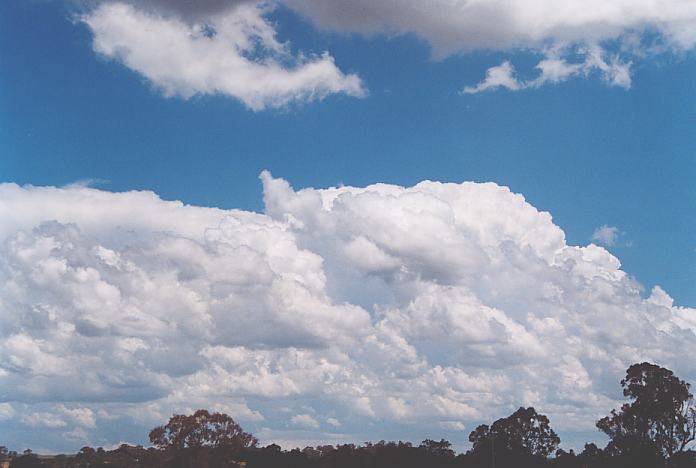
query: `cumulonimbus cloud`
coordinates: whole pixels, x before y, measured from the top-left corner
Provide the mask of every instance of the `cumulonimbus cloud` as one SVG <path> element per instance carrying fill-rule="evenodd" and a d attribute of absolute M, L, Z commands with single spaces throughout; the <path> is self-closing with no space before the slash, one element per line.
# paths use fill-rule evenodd
<path fill-rule="evenodd" d="M 321 99 L 331 94 L 342 93 L 357 97 L 364 96 L 366 91 L 360 78 L 354 74 L 345 74 L 336 66 L 332 57 L 327 53 L 312 57 L 302 57 L 291 53 L 288 45 L 277 40 L 273 25 L 263 17 L 269 7 L 244 3 L 234 5 L 207 19 L 192 23 L 177 16 L 164 16 L 159 10 L 142 9 L 127 3 L 107 2 L 80 16 L 80 20 L 88 26 L 93 35 L 93 47 L 96 52 L 106 57 L 117 60 L 143 76 L 166 96 L 180 96 L 186 98 L 196 95 L 217 94 L 236 98 L 254 111 L 285 106 L 290 103 Z"/>
<path fill-rule="evenodd" d="M 574 431 L 591 431 L 597 415 L 605 414 L 622 399 L 617 383 L 628 364 L 646 359 L 669 367 L 686 380 L 696 379 L 696 366 L 682 356 L 695 352 L 696 310 L 676 307 L 665 291 L 656 286 L 646 300 L 639 284 L 621 270 L 619 260 L 600 246 L 569 246 L 561 229 L 518 194 L 496 184 L 423 182 L 413 187 L 386 185 L 294 190 L 286 181 L 263 174 L 265 214 L 198 207 L 165 201 L 150 192 L 112 193 L 81 186 L 62 188 L 0 185 L 0 376 L 3 427 L 16 426 L 7 443 L 32 445 L 21 435 L 33 430 L 48 448 L 77 449 L 86 443 L 103 444 L 111 427 L 135 427 L 126 440 L 143 443 L 147 430 L 173 413 L 204 407 L 229 412 L 267 442 L 287 440 L 369 440 L 369 427 L 389 427 L 396 437 L 407 438 L 417 430 L 460 440 L 475 424 L 505 415 L 520 405 L 532 405 L 548 415 L 563 438 L 572 442 Z"/>

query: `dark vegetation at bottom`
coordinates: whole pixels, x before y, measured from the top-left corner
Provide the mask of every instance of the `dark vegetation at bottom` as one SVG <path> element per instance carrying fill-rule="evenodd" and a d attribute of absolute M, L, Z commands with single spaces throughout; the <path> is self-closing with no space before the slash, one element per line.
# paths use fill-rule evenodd
<path fill-rule="evenodd" d="M 604 449 L 588 443 L 580 454 L 559 449 L 560 439 L 550 426 L 549 419 L 532 408 L 520 408 L 508 417 L 499 419 L 490 425 L 480 425 L 468 435 L 473 448 L 462 454 L 455 454 L 449 441 L 427 439 L 417 446 L 407 442 L 387 442 L 319 446 L 285 451 L 275 444 L 259 448 L 257 438 L 244 431 L 230 416 L 198 409 L 193 415 L 174 415 L 166 425 L 154 428 L 149 435 L 152 447 L 122 445 L 118 449 L 110 451 L 85 447 L 77 454 L 48 457 L 37 456 L 27 449 L 21 456 L 0 447 L 0 468 L 45 467 L 123 467 L 162 468 L 166 467 L 299 468 L 592 468 L 696 468 L 696 451 L 686 449 L 696 437 L 696 412 L 689 384 L 676 377 L 670 370 L 648 363 L 632 364 L 621 383 L 623 393 L 630 401 L 597 422 L 597 428 L 611 438 Z"/>
<path fill-rule="evenodd" d="M 188 448 L 177 450 L 146 449 L 141 447 L 124 446 L 112 451 L 93 452 L 83 451 L 76 455 L 59 457 L 49 460 L 43 460 L 30 456 L 21 456 L 15 459 L 10 467 L 165 467 L 188 468 L 193 467 L 270 468 L 508 468 L 696 468 L 696 452 L 688 450 L 673 457 L 670 462 L 650 453 L 637 453 L 610 456 L 604 453 L 597 453 L 592 449 L 583 451 L 580 455 L 563 452 L 552 458 L 510 453 L 496 452 L 494 463 L 490 454 L 443 454 L 431 452 L 427 449 L 400 442 L 380 443 L 359 446 L 343 445 L 328 448 L 324 447 L 285 451 L 273 446 L 235 451 L 224 448 Z"/>

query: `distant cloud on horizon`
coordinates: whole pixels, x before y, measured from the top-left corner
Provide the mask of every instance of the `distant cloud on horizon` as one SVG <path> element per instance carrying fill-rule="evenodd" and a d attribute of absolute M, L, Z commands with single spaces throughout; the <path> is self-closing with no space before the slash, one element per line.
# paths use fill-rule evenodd
<path fill-rule="evenodd" d="M 373 427 L 388 427 L 407 438 L 415 431 L 463 437 L 480 422 L 489 422 L 525 404 L 547 414 L 563 439 L 572 444 L 575 432 L 594 432 L 595 416 L 618 406 L 622 398 L 618 382 L 629 364 L 647 359 L 668 367 L 685 380 L 696 381 L 696 365 L 680 357 L 696 350 L 696 309 L 677 307 L 659 286 L 644 300 L 641 286 L 622 271 L 618 259 L 599 245 L 570 246 L 549 213 L 538 211 L 521 196 L 497 184 L 423 182 L 412 187 L 383 184 L 295 190 L 287 182 L 263 172 L 265 213 L 199 207 L 163 200 L 151 192 L 109 192 L 87 187 L 25 187 L 0 183 L 0 269 L 0 385 L 5 391 L 0 417 L 60 450 L 76 450 L 86 443 L 103 445 L 110 427 L 154 427 L 174 413 L 204 407 L 229 413 L 266 442 L 296 440 L 367 440 Z M 147 432 L 123 435 L 143 441 Z"/>

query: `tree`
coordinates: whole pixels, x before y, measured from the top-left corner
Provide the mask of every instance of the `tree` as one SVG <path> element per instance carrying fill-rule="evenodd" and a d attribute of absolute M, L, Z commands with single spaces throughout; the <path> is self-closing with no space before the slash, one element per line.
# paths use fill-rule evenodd
<path fill-rule="evenodd" d="M 451 448 L 451 443 L 443 438 L 439 441 L 430 439 L 426 439 L 420 444 L 419 448 L 425 451 L 430 454 L 437 456 L 446 457 L 454 457 L 455 453 Z"/>
<path fill-rule="evenodd" d="M 481 425 L 469 434 L 469 439 L 473 445 L 472 452 L 496 451 L 503 451 L 513 454 L 547 457 L 556 450 L 560 442 L 559 438 L 550 426 L 548 418 L 542 414 L 538 414 L 533 407 L 526 408 L 522 407 L 506 418 L 497 419 L 491 426 Z"/>
<path fill-rule="evenodd" d="M 159 448 L 171 448 L 176 449 L 206 447 L 224 447 L 236 449 L 242 449 L 256 446 L 258 441 L 254 436 L 243 431 L 240 425 L 235 422 L 231 417 L 223 413 L 210 413 L 206 410 L 201 409 L 196 411 L 193 415 L 173 415 L 165 426 L 155 427 L 149 434 L 150 442 Z"/>
<path fill-rule="evenodd" d="M 14 458 L 11 465 L 14 468 L 33 468 L 41 466 L 41 462 L 31 449 L 28 448 L 23 451 L 23 455 L 18 457 Z"/>
<path fill-rule="evenodd" d="M 626 372 L 626 376 L 621 382 L 624 396 L 630 398 L 633 402 L 624 404 L 619 411 L 612 410 L 610 414 L 597 422 L 597 427 L 611 438 L 606 450 L 616 454 L 621 454 L 636 451 L 653 451 L 664 457 L 670 458 L 676 453 L 682 452 L 696 437 L 696 412 L 689 384 L 675 376 L 671 370 L 646 362 L 631 365 Z"/>
<path fill-rule="evenodd" d="M 598 464 L 607 457 L 606 456 L 605 452 L 601 449 L 594 443 L 585 443 L 584 449 L 579 456 L 584 465 L 590 466 Z"/>

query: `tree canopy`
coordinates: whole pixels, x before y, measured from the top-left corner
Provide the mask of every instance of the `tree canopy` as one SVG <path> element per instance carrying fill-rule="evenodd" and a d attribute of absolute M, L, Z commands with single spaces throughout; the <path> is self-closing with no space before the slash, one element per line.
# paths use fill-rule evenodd
<path fill-rule="evenodd" d="M 549 420 L 545 415 L 537 413 L 533 407 L 522 407 L 506 418 L 497 419 L 491 426 L 481 425 L 469 434 L 469 441 L 473 443 L 472 452 L 486 450 L 494 444 L 496 450 L 503 450 L 512 454 L 546 457 L 555 452 L 560 442 L 559 438 L 550 426 Z"/>
<path fill-rule="evenodd" d="M 257 446 L 258 441 L 254 436 L 242 430 L 241 426 L 225 413 L 211 413 L 201 408 L 192 415 L 184 415 L 176 414 L 171 417 L 166 425 L 154 428 L 149 434 L 149 438 L 152 444 L 159 448 L 170 448 L 177 449 L 201 447 L 225 447 L 241 449 Z"/>
<path fill-rule="evenodd" d="M 690 385 L 674 375 L 672 371 L 654 364 L 645 362 L 631 365 L 626 372 L 626 376 L 621 382 L 624 395 L 633 401 L 622 406 L 620 410 L 612 410 L 610 414 L 597 422 L 597 427 L 611 438 L 607 450 L 619 454 L 634 451 L 653 451 L 664 457 L 671 458 L 675 453 L 682 452 L 690 442 L 696 438 L 696 410 L 693 403 L 693 395 L 689 392 Z"/>
<path fill-rule="evenodd" d="M 597 427 L 611 438 L 604 450 L 593 443 L 585 444 L 582 453 L 558 448 L 560 440 L 550 425 L 549 418 L 530 407 L 521 407 L 509 416 L 497 420 L 490 425 L 480 425 L 468 435 L 473 447 L 466 453 L 455 453 L 450 442 L 444 439 L 425 439 L 417 446 L 408 441 L 331 445 L 323 445 L 285 450 L 274 443 L 259 449 L 257 438 L 244 431 L 229 415 L 199 410 L 190 415 L 174 414 L 165 425 L 154 428 L 149 434 L 152 447 L 123 445 L 113 450 L 84 447 L 75 455 L 39 456 L 28 449 L 21 454 L 0 445 L 0 461 L 10 463 L 11 468 L 34 467 L 69 468 L 102 466 L 144 468 L 219 468 L 275 468 L 280 466 L 294 468 L 541 468 L 696 468 L 696 452 L 687 448 L 696 437 L 696 412 L 689 384 L 675 376 L 671 370 L 644 362 L 630 366 L 621 382 L 623 393 L 630 401 L 597 422 Z"/>

